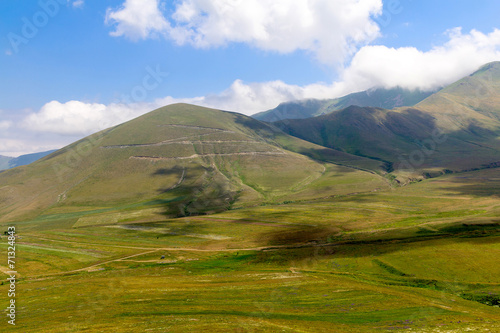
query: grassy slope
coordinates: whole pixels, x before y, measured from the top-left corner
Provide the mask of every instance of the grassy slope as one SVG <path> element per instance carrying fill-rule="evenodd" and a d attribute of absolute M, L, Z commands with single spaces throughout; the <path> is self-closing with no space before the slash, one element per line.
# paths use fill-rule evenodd
<path fill-rule="evenodd" d="M 0 174 L 0 220 L 32 219 L 43 213 L 47 215 L 56 214 L 74 223 L 83 215 L 101 213 L 114 207 L 127 207 L 133 211 L 137 205 L 150 205 L 152 215 L 162 213 L 172 217 L 224 210 L 230 207 L 237 207 L 288 200 L 303 200 L 326 195 L 325 189 L 330 189 L 330 195 L 350 193 L 349 187 L 335 185 L 348 183 L 357 184 L 360 191 L 368 191 L 389 186 L 382 177 L 358 169 L 379 170 L 380 163 L 320 147 L 286 135 L 271 126 L 242 115 L 181 104 L 157 110 L 131 121 L 91 136 L 62 149 L 29 166 L 12 169 Z M 313 160 L 307 156 L 322 160 Z M 357 179 L 363 179 L 362 185 Z"/>
<path fill-rule="evenodd" d="M 128 332 L 149 330 L 180 332 L 191 331 L 208 332 L 247 331 L 270 332 L 313 332 L 324 331 L 347 332 L 404 331 L 433 332 L 438 329 L 447 332 L 499 330 L 498 309 L 490 306 L 499 300 L 500 288 L 498 258 L 500 254 L 498 221 L 500 177 L 497 170 L 491 169 L 456 175 L 448 175 L 393 190 L 311 201 L 233 210 L 215 215 L 151 221 L 136 217 L 125 223 L 96 226 L 91 224 L 69 228 L 62 222 L 52 221 L 49 227 L 41 225 L 28 227 L 31 223 L 16 223 L 18 233 L 23 238 L 17 240 L 19 282 L 18 326 L 13 330 L 25 332 L 95 332 L 110 330 Z M 7 285 L 2 285 L 0 292 L 7 293 Z M 257 250 L 261 245 L 269 250 Z"/>
<path fill-rule="evenodd" d="M 417 107 L 428 111 L 434 114 L 443 114 L 447 117 L 437 118 L 438 121 L 443 123 L 443 127 L 449 128 L 454 131 L 471 125 L 471 118 L 476 121 L 475 125 L 481 126 L 487 128 L 496 127 L 500 118 L 500 62 L 493 62 L 482 67 L 477 71 L 469 76 L 464 78 L 445 88 L 438 93 L 419 103 Z"/>

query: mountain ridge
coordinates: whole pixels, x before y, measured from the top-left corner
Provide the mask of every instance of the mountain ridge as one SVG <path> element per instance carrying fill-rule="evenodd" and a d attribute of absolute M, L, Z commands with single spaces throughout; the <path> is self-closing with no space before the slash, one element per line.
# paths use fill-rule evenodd
<path fill-rule="evenodd" d="M 294 119 L 281 120 L 273 123 L 287 133 L 314 143 L 353 154 L 385 161 L 399 171 L 412 160 L 412 177 L 440 173 L 451 170 L 456 172 L 478 168 L 500 161 L 500 147 L 497 139 L 500 132 L 500 62 L 494 62 L 483 66 L 479 70 L 431 95 L 413 107 L 401 107 L 390 110 L 378 108 L 352 106 L 329 114 L 300 120 Z M 441 136 L 447 138 L 442 142 L 433 138 Z M 470 160 L 463 156 L 474 156 Z"/>
<path fill-rule="evenodd" d="M 425 92 L 417 90 L 411 90 L 400 88 L 385 89 L 383 88 L 374 88 L 368 90 L 350 94 L 342 97 L 331 99 L 309 99 L 282 103 L 277 107 L 273 109 L 252 115 L 253 118 L 263 121 L 272 122 L 287 119 L 303 119 L 326 114 L 337 111 L 352 105 L 365 107 L 380 107 L 388 109 L 404 106 L 412 106 L 416 104 L 429 96 L 433 92 Z"/>

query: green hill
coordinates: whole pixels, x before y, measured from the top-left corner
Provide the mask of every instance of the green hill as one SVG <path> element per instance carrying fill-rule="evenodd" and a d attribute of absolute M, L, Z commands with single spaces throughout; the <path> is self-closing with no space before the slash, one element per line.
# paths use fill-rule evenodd
<path fill-rule="evenodd" d="M 377 107 L 389 109 L 404 106 L 412 106 L 429 96 L 433 92 L 422 92 L 418 90 L 411 90 L 400 88 L 386 89 L 378 88 L 351 94 L 339 98 L 322 100 L 315 99 L 311 99 L 300 101 L 295 101 L 283 103 L 274 109 L 267 111 L 255 114 L 252 117 L 259 120 L 270 122 L 288 119 L 301 119 L 313 117 L 326 114 L 343 109 L 352 105 L 364 107 Z"/>
<path fill-rule="evenodd" d="M 352 106 L 336 112 L 317 117 L 299 120 L 292 119 L 273 123 L 289 134 L 317 144 L 354 154 L 384 161 L 399 175 L 405 174 L 413 177 L 424 174 L 431 175 L 450 171 L 462 171 L 496 166 L 500 160 L 500 146 L 497 139 L 500 133 L 500 108 L 498 103 L 500 96 L 500 63 L 493 63 L 485 66 L 473 74 L 451 85 L 432 95 L 412 108 L 398 108 L 391 110 L 376 108 Z"/>
<path fill-rule="evenodd" d="M 161 207 L 161 213 L 170 216 L 196 215 L 256 204 L 308 199 L 360 191 L 370 191 L 387 185 L 383 178 L 375 173 L 382 173 L 382 163 L 318 146 L 286 135 L 276 128 L 240 114 L 209 109 L 183 104 L 177 104 L 158 109 L 136 119 L 93 135 L 57 151 L 33 164 L 0 173 L 0 219 L 4 221 L 48 214 L 83 212 L 88 211 L 92 214 L 100 214 L 114 207 L 143 210 L 154 215 L 160 212 L 156 208 Z"/>

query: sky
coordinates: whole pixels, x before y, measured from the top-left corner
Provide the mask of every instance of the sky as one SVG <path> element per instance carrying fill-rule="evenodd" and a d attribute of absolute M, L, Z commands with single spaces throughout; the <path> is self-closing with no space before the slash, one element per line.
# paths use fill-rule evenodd
<path fill-rule="evenodd" d="M 0 155 L 11 156 L 60 148 L 85 136 L 131 119 L 165 105 L 184 102 L 251 115 L 272 108 L 285 101 L 309 98 L 333 98 L 376 87 L 433 90 L 449 84 L 471 73 L 485 63 L 500 60 L 500 2 L 496 0 L 470 1 L 466 0 L 222 0 L 1 0 L 0 5 Z"/>

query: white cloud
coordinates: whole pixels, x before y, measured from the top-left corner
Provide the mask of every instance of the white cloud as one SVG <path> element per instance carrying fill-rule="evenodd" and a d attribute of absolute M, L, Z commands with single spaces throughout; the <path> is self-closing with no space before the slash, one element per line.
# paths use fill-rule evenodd
<path fill-rule="evenodd" d="M 66 145 L 81 139 L 79 136 L 62 138 L 55 135 L 50 135 L 42 136 L 30 133 L 22 133 L 18 132 L 13 134 L 7 138 L 1 138 L 0 143 L 0 155 L 12 157 L 17 157 L 21 155 L 47 151 L 61 148 Z"/>
<path fill-rule="evenodd" d="M 145 39 L 168 30 L 169 25 L 159 8 L 159 0 L 126 0 L 120 9 L 113 11 L 112 9 L 108 8 L 105 19 L 106 23 L 116 25 L 116 30 L 110 33 L 113 36 L 122 36 L 127 37 L 133 40 Z"/>
<path fill-rule="evenodd" d="M 280 81 L 261 82 L 245 83 L 240 80 L 236 80 L 229 88 L 218 94 L 212 94 L 205 96 L 179 99 L 170 97 L 156 100 L 154 104 L 158 107 L 169 104 L 181 102 L 194 104 L 223 110 L 234 111 L 249 115 L 276 107 L 281 102 L 294 100 L 312 98 L 330 98 L 335 95 L 342 93 L 342 87 L 337 84 L 330 85 L 320 84 L 313 84 L 304 86 L 290 85 Z"/>
<path fill-rule="evenodd" d="M 57 101 L 53 101 L 46 104 L 37 112 L 31 114 L 24 119 L 22 126 L 25 128 L 35 132 L 46 133 L 53 133 L 61 135 L 87 135 L 95 132 L 129 120 L 147 111 L 151 111 L 146 104 L 133 104 L 129 105 L 119 104 L 113 104 L 107 105 L 95 103 L 86 103 L 79 101 L 70 101 L 65 103 L 61 103 Z"/>
<path fill-rule="evenodd" d="M 249 114 L 274 108 L 281 102 L 310 98 L 334 98 L 376 87 L 392 88 L 399 87 L 429 91 L 448 85 L 475 71 L 481 66 L 492 61 L 500 61 L 500 30 L 496 29 L 487 34 L 474 30 L 467 34 L 462 32 L 459 27 L 446 32 L 448 41 L 425 52 L 412 47 L 394 48 L 389 48 L 385 46 L 365 46 L 356 53 L 351 62 L 340 74 L 340 80 L 330 84 L 320 83 L 303 86 L 289 85 L 280 81 L 253 83 L 246 84 L 237 79 L 228 89 L 217 95 L 209 95 L 193 99 L 191 103 Z"/>
<path fill-rule="evenodd" d="M 500 60 L 500 30 L 496 29 L 487 35 L 474 29 L 468 34 L 463 34 L 461 28 L 455 28 L 446 32 L 449 39 L 444 45 L 437 46 L 426 52 L 421 51 L 413 47 L 391 48 L 382 45 L 366 46 L 360 49 L 353 58 L 350 65 L 344 72 L 342 78 L 346 85 L 356 90 L 363 90 L 375 86 L 390 88 L 398 86 L 411 89 L 431 90 L 451 83 L 469 74 L 485 63 Z"/>
<path fill-rule="evenodd" d="M 24 149 L 26 145 L 26 143 L 20 140 L 14 140 L 6 138 L 2 138 L 0 142 L 0 155 L 4 156 L 15 157 L 24 154 Z"/>
<path fill-rule="evenodd" d="M 127 0 L 119 11 L 108 10 L 106 21 L 117 23 L 117 31 L 111 32 L 112 36 L 125 36 L 135 40 L 148 37 L 160 31 L 180 45 L 189 44 L 199 48 L 215 47 L 234 42 L 247 44 L 260 49 L 288 53 L 298 50 L 304 50 L 313 53 L 321 62 L 331 64 L 340 64 L 359 47 L 379 37 L 379 28 L 372 16 L 382 13 L 382 0 L 275 0 L 271 2 L 266 0 L 179 0 L 173 14 L 167 20 L 160 11 L 158 2 L 154 0 Z"/>
<path fill-rule="evenodd" d="M 8 121 L 4 120 L 6 121 L 0 121 L 0 130 L 5 130 L 9 129 L 12 125 L 13 124 L 12 121 Z"/>
<path fill-rule="evenodd" d="M 84 4 L 84 0 L 77 0 L 72 2 L 72 6 L 75 8 L 82 8 Z"/>

